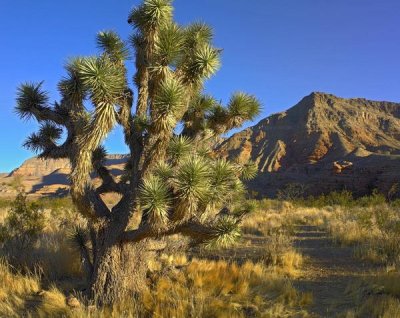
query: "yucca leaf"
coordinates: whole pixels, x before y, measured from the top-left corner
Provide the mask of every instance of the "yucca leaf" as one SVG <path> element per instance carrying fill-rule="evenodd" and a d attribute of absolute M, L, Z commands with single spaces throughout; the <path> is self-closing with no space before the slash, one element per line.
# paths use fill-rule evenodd
<path fill-rule="evenodd" d="M 227 161 L 223 159 L 218 159 L 213 162 L 212 169 L 211 178 L 213 187 L 220 188 L 230 185 L 236 178 L 234 166 Z"/>
<path fill-rule="evenodd" d="M 181 29 L 175 24 L 170 24 L 161 29 L 155 43 L 155 60 L 158 64 L 162 66 L 166 66 L 174 63 L 177 59 L 182 53 L 183 43 L 183 39 Z"/>
<path fill-rule="evenodd" d="M 228 121 L 229 117 L 228 116 L 228 112 L 222 105 L 218 104 L 215 104 L 209 112 L 207 116 L 207 123 L 209 128 L 213 130 L 216 134 L 220 134 L 225 132 L 227 129 Z"/>
<path fill-rule="evenodd" d="M 62 133 L 62 129 L 51 123 L 47 122 L 43 124 L 42 124 L 40 128 L 39 133 L 40 136 L 43 140 L 48 141 L 54 142 L 60 138 Z"/>
<path fill-rule="evenodd" d="M 98 146 L 95 151 L 93 151 L 92 157 L 92 161 L 95 162 L 104 163 L 106 159 L 107 153 L 107 151 L 104 146 Z"/>
<path fill-rule="evenodd" d="M 112 59 L 118 61 L 122 61 L 126 60 L 129 56 L 129 51 L 124 42 L 120 38 L 116 32 L 112 31 L 102 31 L 97 34 L 96 40 L 98 47 L 104 51 Z"/>
<path fill-rule="evenodd" d="M 253 179 L 257 176 L 258 170 L 257 164 L 251 161 L 250 161 L 245 164 L 241 165 L 239 165 L 240 177 L 244 180 L 249 180 Z"/>
<path fill-rule="evenodd" d="M 69 100 L 74 103 L 81 103 L 86 97 L 87 91 L 80 77 L 79 72 L 79 67 L 82 62 L 83 58 L 79 57 L 78 58 L 70 59 L 65 66 L 65 70 L 67 71 L 67 76 L 63 77 L 63 78 L 58 84 L 58 89 L 63 97 Z"/>
<path fill-rule="evenodd" d="M 212 28 L 208 25 L 202 22 L 197 22 L 192 24 L 185 28 L 184 33 L 185 41 L 185 45 L 186 49 L 195 49 L 196 47 L 211 43 L 213 38 L 213 33 Z"/>
<path fill-rule="evenodd" d="M 22 146 L 36 153 L 42 151 L 45 146 L 40 136 L 36 133 L 32 133 L 25 141 Z"/>
<path fill-rule="evenodd" d="M 184 157 L 186 155 L 190 153 L 190 152 L 193 148 L 192 140 L 189 138 L 185 136 L 174 136 L 171 140 L 168 149 L 168 153 L 171 159 L 175 161 L 180 159 Z"/>
<path fill-rule="evenodd" d="M 170 207 L 170 200 L 168 192 L 168 188 L 161 178 L 151 175 L 143 180 L 143 183 L 139 189 L 139 196 L 142 208 L 149 222 L 157 224 L 165 224 L 168 220 L 168 211 Z"/>
<path fill-rule="evenodd" d="M 173 176 L 173 171 L 171 166 L 167 163 L 163 161 L 161 161 L 157 163 L 154 169 L 153 174 L 159 177 L 164 181 L 166 181 Z"/>
<path fill-rule="evenodd" d="M 173 8 L 171 4 L 172 0 L 145 0 L 143 4 L 133 9 L 129 15 L 128 19 L 128 23 L 132 24 L 136 28 L 140 30 L 144 33 L 167 24 L 171 21 L 172 18 Z"/>
<path fill-rule="evenodd" d="M 154 100 L 155 120 L 154 124 L 155 128 L 162 131 L 167 130 L 172 130 L 176 123 L 176 116 L 181 110 L 184 105 L 183 100 L 184 94 L 185 92 L 181 83 L 177 80 L 171 77 L 167 77 L 162 83 L 156 95 Z"/>
<path fill-rule="evenodd" d="M 239 220 L 229 215 L 227 216 L 223 216 L 219 218 L 213 226 L 214 232 L 214 236 L 209 240 L 205 243 L 209 247 L 227 247 L 232 245 L 238 241 L 241 236 L 240 225 Z"/>
<path fill-rule="evenodd" d="M 114 64 L 108 58 L 89 57 L 81 60 L 79 66 L 79 75 L 84 85 L 90 92 L 92 100 L 95 106 L 102 104 L 114 103 L 124 94 L 126 85 L 125 78 L 125 74 Z"/>
<path fill-rule="evenodd" d="M 255 96 L 247 94 L 240 92 L 233 94 L 230 100 L 228 107 L 229 115 L 232 121 L 231 128 L 237 127 L 247 120 L 253 120 L 260 112 L 261 107 L 259 102 Z"/>
<path fill-rule="evenodd" d="M 87 244 L 89 240 L 89 234 L 87 228 L 84 227 L 79 225 L 75 225 L 77 226 L 73 226 L 71 230 L 67 233 L 67 240 L 71 246 L 73 248 L 77 250 L 78 251 L 80 251 L 87 248 Z"/>
<path fill-rule="evenodd" d="M 29 119 L 33 116 L 35 111 L 40 110 L 47 108 L 48 100 L 48 93 L 42 89 L 43 82 L 38 83 L 27 83 L 21 84 L 17 91 L 17 104 L 15 108 L 16 113 L 20 116 L 21 119 Z"/>
<path fill-rule="evenodd" d="M 204 45 L 194 51 L 194 55 L 192 60 L 189 64 L 188 69 L 189 74 L 189 78 L 191 78 L 193 82 L 209 78 L 217 72 L 220 67 L 220 50 L 213 48 L 209 45 Z"/>
<path fill-rule="evenodd" d="M 177 171 L 171 183 L 175 191 L 177 200 L 174 208 L 174 219 L 183 219 L 196 213 L 199 205 L 199 203 L 207 201 L 207 198 L 210 193 L 210 164 L 203 158 L 195 156 L 191 156 L 184 159 L 177 168 Z"/>

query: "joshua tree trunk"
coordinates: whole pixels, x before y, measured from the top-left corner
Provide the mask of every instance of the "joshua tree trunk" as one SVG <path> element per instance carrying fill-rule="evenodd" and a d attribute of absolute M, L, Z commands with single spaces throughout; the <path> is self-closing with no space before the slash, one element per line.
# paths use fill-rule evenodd
<path fill-rule="evenodd" d="M 91 299 L 93 299 L 99 304 L 112 304 L 122 299 L 126 299 L 126 296 L 133 296 L 141 292 L 147 288 L 146 279 L 147 264 L 146 255 L 145 242 L 130 244 L 114 244 L 108 247 L 102 246 L 98 249 L 98 257 L 94 264 L 94 269 L 90 286 Z"/>

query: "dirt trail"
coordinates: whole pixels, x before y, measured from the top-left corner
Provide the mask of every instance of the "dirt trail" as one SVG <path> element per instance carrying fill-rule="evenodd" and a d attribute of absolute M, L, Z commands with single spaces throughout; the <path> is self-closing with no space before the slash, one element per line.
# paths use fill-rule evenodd
<path fill-rule="evenodd" d="M 374 269 L 372 265 L 364 263 L 353 258 L 353 248 L 339 245 L 334 242 L 327 232 L 315 226 L 298 226 L 295 236 L 295 246 L 306 258 L 304 270 L 304 276 L 293 282 L 299 291 L 308 292 L 312 292 L 313 296 L 313 304 L 310 309 L 315 314 L 319 317 L 336 317 L 336 315 L 354 307 L 353 298 L 345 291 L 349 284 L 366 275 Z"/>

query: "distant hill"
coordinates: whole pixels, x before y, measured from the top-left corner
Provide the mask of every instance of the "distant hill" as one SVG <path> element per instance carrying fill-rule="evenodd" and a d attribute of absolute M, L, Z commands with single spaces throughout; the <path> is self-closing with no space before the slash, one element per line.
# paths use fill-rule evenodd
<path fill-rule="evenodd" d="M 70 165 L 69 160 L 65 159 L 53 160 L 54 159 L 45 160 L 34 157 L 27 160 L 20 166 L 7 175 L 0 176 L 0 196 L 11 196 L 16 194 L 15 184 L 19 182 L 24 186 L 26 191 L 32 196 L 51 196 L 58 195 L 62 196 L 68 193 L 70 183 L 68 176 L 70 172 Z M 108 155 L 105 165 L 111 171 L 114 176 L 120 176 L 123 172 L 124 166 L 127 159 L 127 155 Z M 93 177 L 95 181 L 100 182 L 94 173 Z"/>
<path fill-rule="evenodd" d="M 396 183 L 400 182 L 400 103 L 370 101 L 362 98 L 352 99 L 344 99 L 328 94 L 316 92 L 302 99 L 298 104 L 286 111 L 272 115 L 262 120 L 256 125 L 235 134 L 220 144 L 217 150 L 221 156 L 245 162 L 250 159 L 256 162 L 259 168 L 259 176 L 249 184 L 249 188 L 263 195 L 275 196 L 277 190 L 291 183 L 305 183 L 308 194 L 317 194 L 334 190 L 348 189 L 358 195 L 366 194 L 375 188 L 387 192 Z"/>
<path fill-rule="evenodd" d="M 220 156 L 243 162 L 253 160 L 258 164 L 259 176 L 248 184 L 249 189 L 257 192 L 262 196 L 275 196 L 278 190 L 290 184 L 304 184 L 307 194 L 318 194 L 335 190 L 347 189 L 358 195 L 368 194 L 375 188 L 387 194 L 395 184 L 400 183 L 400 103 L 370 101 L 362 98 L 346 99 L 323 93 L 312 93 L 289 110 L 269 116 L 254 126 L 233 135 L 229 138 L 221 141 L 215 150 Z M 68 192 L 69 184 L 68 175 L 70 168 L 68 160 L 43 160 L 32 157 L 8 175 L 0 175 L 0 196 L 10 196 L 16 193 L 9 184 L 15 179 L 23 183 L 27 191 L 36 196 L 46 195 L 63 194 Z M 106 165 L 116 177 L 121 174 L 127 159 L 126 155 L 109 155 Z"/>

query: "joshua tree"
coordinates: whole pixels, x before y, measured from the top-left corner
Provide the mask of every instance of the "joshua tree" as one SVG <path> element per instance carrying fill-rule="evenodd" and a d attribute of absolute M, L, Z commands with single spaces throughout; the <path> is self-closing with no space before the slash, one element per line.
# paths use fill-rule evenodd
<path fill-rule="evenodd" d="M 87 219 L 89 233 L 87 239 L 81 231 L 77 232 L 89 274 L 89 295 L 101 304 L 111 303 L 127 292 L 139 290 L 144 285 L 146 247 L 149 240 L 158 240 L 177 234 L 190 238 L 193 243 L 229 243 L 238 236 L 238 218 L 228 213 L 233 196 L 243 190 L 242 179 L 254 177 L 256 171 L 252 164 L 241 165 L 228 162 L 213 155 L 211 138 L 227 132 L 254 118 L 259 112 L 259 103 L 255 97 L 244 93 L 235 93 L 224 107 L 212 97 L 203 94 L 204 81 L 216 73 L 220 65 L 221 50 L 212 46 L 212 29 L 203 23 L 197 23 L 184 27 L 178 26 L 173 20 L 171 0 L 147 0 L 131 11 L 128 20 L 134 31 L 128 42 L 133 46 L 136 72 L 133 80 L 137 94 L 128 85 L 126 63 L 130 56 L 128 46 L 112 30 L 98 33 L 97 44 L 101 52 L 98 56 L 74 58 L 66 64 L 66 75 L 58 84 L 61 100 L 51 105 L 41 83 L 26 83 L 19 86 L 16 110 L 22 119 L 35 118 L 40 124 L 40 130 L 28 137 L 25 146 L 38 153 L 41 158 L 69 158 L 72 170 L 70 176 L 72 198 L 78 212 Z M 122 126 L 130 155 L 123 177 L 115 179 L 104 165 L 106 153 L 101 143 L 116 124 Z M 120 193 L 120 201 L 110 209 L 102 199 L 102 195 L 109 192 Z M 90 178 L 94 172 L 101 178 L 102 184 L 96 188 Z M 136 226 L 132 224 L 132 217 L 141 219 Z M 135 99 L 136 108 L 132 110 Z"/>

